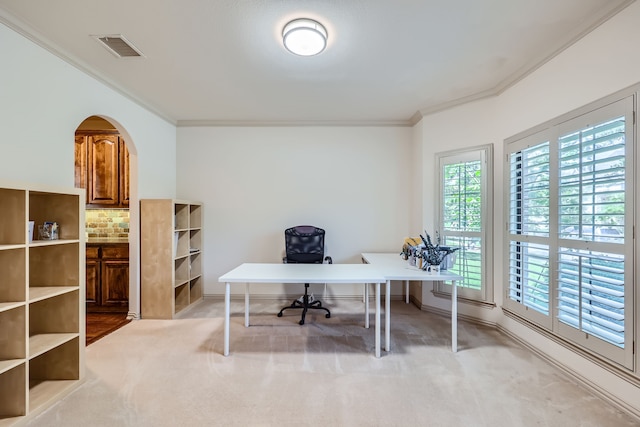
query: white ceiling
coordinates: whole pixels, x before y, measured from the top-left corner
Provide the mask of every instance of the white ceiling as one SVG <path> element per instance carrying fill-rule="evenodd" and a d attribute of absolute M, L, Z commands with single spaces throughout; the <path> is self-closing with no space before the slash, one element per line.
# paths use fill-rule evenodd
<path fill-rule="evenodd" d="M 0 20 L 175 124 L 364 123 L 386 123 L 409 124 L 419 116 L 467 101 L 499 93 L 615 14 L 634 0 L 214 0 L 0 0 Z M 328 48 L 316 57 L 297 57 L 285 50 L 281 42 L 281 29 L 291 18 L 307 17 L 322 21 L 329 33 Z M 122 34 L 146 56 L 138 59 L 117 59 L 90 36 Z"/>

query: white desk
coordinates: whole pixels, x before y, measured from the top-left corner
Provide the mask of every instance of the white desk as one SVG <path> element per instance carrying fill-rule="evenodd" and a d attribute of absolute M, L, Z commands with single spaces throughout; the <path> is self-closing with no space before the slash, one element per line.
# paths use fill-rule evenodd
<path fill-rule="evenodd" d="M 452 305 L 451 312 L 452 334 L 452 351 L 457 352 L 457 281 L 463 280 L 462 276 L 444 271 L 437 274 L 433 274 L 411 266 L 397 254 L 393 253 L 363 253 L 362 256 L 363 261 L 375 267 L 386 278 L 385 299 L 385 350 L 390 351 L 390 284 L 392 280 L 401 280 L 406 281 L 406 294 L 408 300 L 408 283 L 410 280 L 419 281 L 452 281 Z M 368 301 L 368 292 L 365 293 Z"/>
<path fill-rule="evenodd" d="M 229 355 L 230 315 L 230 283 L 245 283 L 245 327 L 249 327 L 249 303 L 250 283 L 310 283 L 363 284 L 374 283 L 376 290 L 375 335 L 375 357 L 380 358 L 380 284 L 385 282 L 385 277 L 380 274 L 374 266 L 367 264 L 273 264 L 245 263 L 219 277 L 219 282 L 225 283 L 225 316 L 224 339 L 224 356 Z M 366 304 L 366 314 L 365 327 L 368 327 L 368 304 Z"/>

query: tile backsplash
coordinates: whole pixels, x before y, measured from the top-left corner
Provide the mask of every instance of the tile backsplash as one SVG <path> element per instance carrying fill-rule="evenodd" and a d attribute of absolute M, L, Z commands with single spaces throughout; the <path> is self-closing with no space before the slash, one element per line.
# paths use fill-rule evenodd
<path fill-rule="evenodd" d="M 87 209 L 85 212 L 85 229 L 87 238 L 94 237 L 128 237 L 129 229 L 129 209 Z"/>

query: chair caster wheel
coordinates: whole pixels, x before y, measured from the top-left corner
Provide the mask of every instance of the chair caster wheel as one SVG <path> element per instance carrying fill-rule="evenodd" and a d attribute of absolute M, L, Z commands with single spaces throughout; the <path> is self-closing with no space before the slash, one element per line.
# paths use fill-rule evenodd
<path fill-rule="evenodd" d="M 283 315 L 282 311 L 281 313 L 280 311 L 277 315 L 277 317 L 282 317 Z"/>
<path fill-rule="evenodd" d="M 330 314 L 326 314 L 325 316 L 326 318 L 330 318 L 331 317 Z"/>
<path fill-rule="evenodd" d="M 300 320 L 299 323 L 299 325 L 304 325 L 305 321 L 304 323 L 304 320 Z"/>

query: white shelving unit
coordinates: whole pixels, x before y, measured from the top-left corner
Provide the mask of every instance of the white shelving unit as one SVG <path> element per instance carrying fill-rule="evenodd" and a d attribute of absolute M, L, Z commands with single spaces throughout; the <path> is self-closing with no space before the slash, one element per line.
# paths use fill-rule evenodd
<path fill-rule="evenodd" d="M 2 328 L 0 335 L 0 426 L 12 425 L 38 413 L 64 396 L 84 379 L 85 322 L 84 309 L 84 247 L 84 189 L 58 189 L 11 186 L 0 183 L 0 203 L 3 219 L 0 223 L 0 293 L 0 324 Z M 60 240 L 30 241 L 29 220 L 36 222 L 36 226 L 47 221 L 56 221 L 60 226 Z"/>
<path fill-rule="evenodd" d="M 183 201 L 168 199 L 144 199 L 140 201 L 141 223 L 141 314 L 142 318 L 172 319 L 181 311 L 202 298 L 203 294 L 202 267 L 202 203 Z"/>

